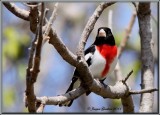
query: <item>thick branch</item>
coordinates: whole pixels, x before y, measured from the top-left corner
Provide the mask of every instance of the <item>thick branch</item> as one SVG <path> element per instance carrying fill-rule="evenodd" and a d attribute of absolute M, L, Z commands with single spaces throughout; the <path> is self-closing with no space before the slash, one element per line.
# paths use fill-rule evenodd
<path fill-rule="evenodd" d="M 66 102 L 67 101 L 74 99 L 75 99 L 85 93 L 86 91 L 83 87 L 79 87 L 79 88 L 73 90 L 63 95 L 52 97 L 37 97 L 37 102 L 40 102 L 46 105 L 58 105 Z"/>
<path fill-rule="evenodd" d="M 38 33 L 38 39 L 36 47 L 35 57 L 34 60 L 34 64 L 32 68 L 32 72 L 31 70 L 32 74 L 32 78 L 33 82 L 36 82 L 37 77 L 40 70 L 39 69 L 41 57 L 41 50 L 43 37 L 42 28 L 43 21 L 44 9 L 44 3 L 42 3 L 41 13 L 42 11 L 39 24 Z"/>
<path fill-rule="evenodd" d="M 65 45 L 62 41 L 60 37 L 59 38 L 55 30 L 53 29 L 51 29 L 49 33 L 49 38 L 50 36 L 49 43 L 53 45 L 57 51 L 65 61 L 66 61 L 72 65 L 76 67 L 77 65 L 77 56 L 72 53 Z"/>
<path fill-rule="evenodd" d="M 34 89 L 33 85 L 31 72 L 33 69 L 32 70 L 33 63 L 33 59 L 37 43 L 36 45 L 36 42 L 38 38 L 38 31 L 39 25 L 37 25 L 36 33 L 35 38 L 32 42 L 31 48 L 29 48 L 29 56 L 28 67 L 26 71 L 26 84 L 25 99 L 25 106 L 28 107 L 29 112 L 35 112 L 35 98 L 36 98 L 34 93 Z"/>
<path fill-rule="evenodd" d="M 34 82 L 35 82 L 38 75 L 39 70 L 40 56 L 41 49 L 42 39 L 42 32 L 43 12 L 41 16 L 40 22 L 41 23 L 37 26 L 35 39 L 32 44 L 33 44 L 31 48 L 29 60 L 28 65 L 26 79 L 26 97 L 27 97 L 26 99 L 27 103 L 26 101 L 26 106 L 28 106 L 28 109 L 30 113 L 36 112 L 36 107 L 35 103 L 36 99 L 34 92 Z M 42 12 L 44 11 L 44 6 L 42 3 Z M 35 58 L 33 58 L 35 50 L 36 48 Z M 38 40 L 38 43 L 35 42 Z"/>
<path fill-rule="evenodd" d="M 153 50 L 152 50 L 154 46 L 153 41 L 151 30 L 151 23 L 150 25 L 151 18 L 151 14 L 150 3 L 148 2 L 140 2 L 138 6 L 138 12 L 137 12 L 139 24 L 140 33 L 141 43 L 141 48 L 142 66 L 141 83 L 142 83 L 141 86 L 142 89 L 148 89 L 153 88 L 154 76 L 154 63 Z M 152 112 L 153 108 L 153 102 L 154 97 L 153 93 L 145 93 L 141 95 L 140 106 L 140 112 Z"/>
<path fill-rule="evenodd" d="M 4 6 L 15 15 L 20 18 L 25 20 L 29 21 L 29 11 L 27 11 L 18 7 L 13 3 L 7 2 L 3 2 Z"/>
<path fill-rule="evenodd" d="M 30 7 L 29 19 L 30 25 L 30 30 L 34 33 L 35 33 L 37 25 L 39 21 L 39 17 L 38 6 L 38 2 L 37 5 L 31 6 Z"/>
<path fill-rule="evenodd" d="M 104 87 L 104 85 L 99 82 L 100 81 L 95 80 L 94 80 L 92 85 L 91 83 L 91 91 L 92 91 L 97 94 L 104 97 L 105 98 L 119 99 L 119 98 L 123 97 L 126 93 L 127 92 L 128 92 L 126 85 L 125 85 L 121 82 L 117 82 L 114 86 L 110 86 Z M 85 93 L 86 91 L 83 87 L 79 87 L 79 88 L 73 90 L 65 94 L 60 96 L 50 97 L 37 97 L 37 102 L 41 102 L 47 105 L 56 105 L 64 103 L 67 101 L 74 99 L 75 99 Z"/>

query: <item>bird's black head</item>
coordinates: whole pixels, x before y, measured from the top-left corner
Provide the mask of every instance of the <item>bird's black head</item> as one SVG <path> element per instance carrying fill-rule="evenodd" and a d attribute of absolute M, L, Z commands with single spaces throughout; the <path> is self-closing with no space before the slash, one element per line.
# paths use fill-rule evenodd
<path fill-rule="evenodd" d="M 98 31 L 95 42 L 94 41 L 94 45 L 99 45 L 104 44 L 111 45 L 111 46 L 115 45 L 115 43 L 114 36 L 113 36 L 110 28 L 104 27 L 100 27 L 98 30 Z"/>

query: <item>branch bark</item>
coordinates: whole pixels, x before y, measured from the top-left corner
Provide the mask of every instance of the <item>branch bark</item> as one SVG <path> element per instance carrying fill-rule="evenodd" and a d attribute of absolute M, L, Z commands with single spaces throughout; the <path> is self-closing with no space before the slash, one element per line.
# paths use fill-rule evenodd
<path fill-rule="evenodd" d="M 44 5 L 42 2 L 42 8 L 41 12 L 42 12 L 40 21 L 39 25 L 35 25 L 37 26 L 36 30 L 36 34 L 35 39 L 32 44 L 33 44 L 30 51 L 30 57 L 29 59 L 26 77 L 26 99 L 25 102 L 27 107 L 28 105 L 28 109 L 30 113 L 35 113 L 36 111 L 36 97 L 34 93 L 34 84 L 37 78 L 38 74 L 40 70 L 39 70 L 41 50 L 42 40 L 43 38 L 42 33 L 42 29 L 43 15 L 44 9 Z M 33 59 L 34 54 L 35 52 L 35 56 Z M 38 41 L 37 43 L 35 42 Z"/>
<path fill-rule="evenodd" d="M 3 2 L 4 6 L 15 15 L 18 17 L 27 21 L 29 21 L 29 11 L 27 11 L 18 7 L 13 3 L 7 2 Z"/>
<path fill-rule="evenodd" d="M 154 46 L 153 41 L 151 29 L 151 25 L 150 23 L 151 19 L 151 15 L 150 2 L 140 2 L 138 6 L 138 17 L 140 33 L 141 43 L 141 48 L 142 66 L 141 83 L 141 89 L 146 89 L 153 88 L 154 74 L 154 65 L 153 50 L 152 50 Z M 139 111 L 142 112 L 152 112 L 153 108 L 153 102 L 154 94 L 152 93 L 145 93 L 141 95 L 140 103 L 140 107 Z"/>
<path fill-rule="evenodd" d="M 133 102 L 131 97 L 130 94 L 134 92 L 142 93 L 157 91 L 158 91 L 157 89 L 153 89 L 137 91 L 132 91 L 127 84 L 122 81 L 118 81 L 114 86 L 110 86 L 110 85 L 105 86 L 99 82 L 99 81 L 94 79 L 92 84 L 91 85 L 90 90 L 98 95 L 102 96 L 103 98 L 107 98 L 116 99 L 123 98 L 123 100 L 127 99 L 128 100 L 132 100 L 126 103 L 126 101 L 122 101 L 123 104 L 127 106 L 130 106 L 125 110 L 123 111 L 127 113 L 130 112 L 130 114 L 132 110 L 132 112 L 134 111 L 134 107 L 132 102 Z M 47 96 L 42 97 L 38 97 L 36 98 L 37 102 L 40 102 L 46 105 L 56 105 L 64 103 L 70 100 L 76 99 L 76 98 L 80 96 L 86 92 L 86 88 L 85 88 L 82 86 L 78 87 L 78 88 L 71 91 L 65 94 L 57 96 L 51 97 L 45 97 Z M 130 74 L 126 75 L 129 76 L 130 76 Z"/>

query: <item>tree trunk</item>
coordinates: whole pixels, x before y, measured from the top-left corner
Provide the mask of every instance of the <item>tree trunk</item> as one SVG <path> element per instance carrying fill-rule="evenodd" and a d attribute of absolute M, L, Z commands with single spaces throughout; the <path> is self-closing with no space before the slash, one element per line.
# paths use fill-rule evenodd
<path fill-rule="evenodd" d="M 141 83 L 141 89 L 146 89 L 153 88 L 154 74 L 154 65 L 153 50 L 153 46 L 154 46 L 153 42 L 151 29 L 151 25 L 150 20 L 151 22 L 151 16 L 150 3 L 148 2 L 140 2 L 138 8 L 138 17 L 140 33 L 141 43 L 141 48 L 142 66 Z M 153 100 L 154 96 L 153 93 L 143 93 L 142 95 L 141 93 L 140 106 L 139 112 L 152 112 L 153 108 Z"/>

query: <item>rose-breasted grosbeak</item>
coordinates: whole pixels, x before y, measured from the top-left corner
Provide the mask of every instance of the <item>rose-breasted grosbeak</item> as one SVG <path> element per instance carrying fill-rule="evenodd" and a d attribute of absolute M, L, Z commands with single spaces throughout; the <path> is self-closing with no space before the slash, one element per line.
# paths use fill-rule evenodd
<path fill-rule="evenodd" d="M 95 42 L 87 49 L 86 49 L 84 53 L 85 53 L 85 59 L 94 78 L 99 79 L 102 83 L 106 78 L 107 76 L 111 74 L 113 71 L 117 63 L 117 47 L 115 44 L 114 36 L 113 36 L 111 31 L 109 28 L 105 27 L 100 27 L 98 30 L 98 31 Z M 77 69 L 76 71 L 75 69 L 71 84 L 66 92 L 66 93 L 80 86 L 81 81 L 80 80 L 78 76 L 79 76 Z M 71 100 L 59 106 L 71 106 L 71 105 L 73 102 L 73 100 Z"/>

